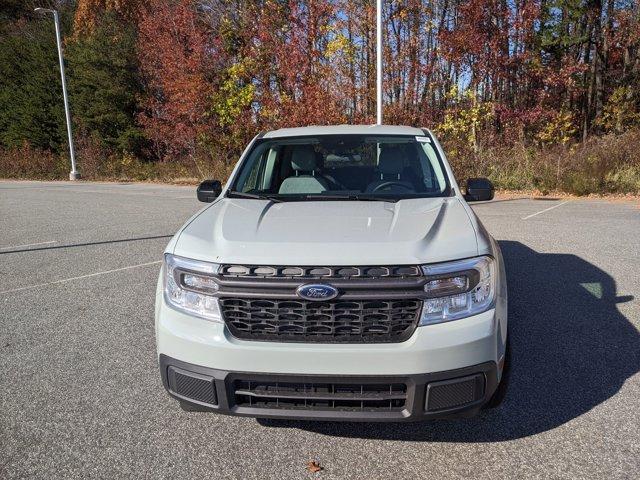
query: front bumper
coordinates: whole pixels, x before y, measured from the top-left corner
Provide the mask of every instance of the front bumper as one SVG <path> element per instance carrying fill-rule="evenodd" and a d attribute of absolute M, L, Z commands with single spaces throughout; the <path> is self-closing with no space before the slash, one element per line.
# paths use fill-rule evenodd
<path fill-rule="evenodd" d="M 222 414 L 263 418 L 339 421 L 373 421 L 400 422 L 424 420 L 438 418 L 454 418 L 474 416 L 490 398 L 497 386 L 497 367 L 493 361 L 457 370 L 433 373 L 395 376 L 283 375 L 225 371 L 189 364 L 161 354 L 159 360 L 163 384 L 171 396 L 182 402 Z M 371 389 L 363 394 L 354 393 L 354 387 L 384 385 L 404 386 L 397 397 L 403 399 L 394 401 L 373 399 Z M 256 397 L 247 396 L 247 385 L 259 385 L 282 386 L 277 395 L 273 390 L 254 388 L 250 392 L 259 392 Z M 292 384 L 304 388 L 305 396 L 297 396 L 294 402 L 291 397 Z M 382 389 L 377 388 L 375 394 L 380 395 Z M 318 402 L 323 397 L 326 401 Z"/>
<path fill-rule="evenodd" d="M 500 310 L 492 309 L 477 315 L 445 323 L 419 327 L 408 340 L 398 343 L 352 344 L 287 343 L 239 340 L 233 337 L 223 323 L 204 320 L 175 310 L 166 304 L 160 291 L 156 303 L 156 339 L 158 353 L 192 364 L 220 370 L 274 374 L 332 375 L 361 376 L 396 376 L 431 373 L 458 369 L 487 362 L 498 362 L 503 353 L 506 340 L 506 317 L 499 314 Z"/>
<path fill-rule="evenodd" d="M 171 395 L 181 401 L 205 407 L 219 413 L 256 417 L 367 421 L 405 421 L 474 415 L 494 392 L 500 376 L 498 368 L 506 340 L 506 320 L 502 307 L 460 320 L 417 328 L 412 337 L 401 343 L 377 344 L 326 344 L 266 342 L 239 340 L 233 337 L 223 323 L 207 321 L 177 311 L 167 306 L 160 291 L 156 303 L 156 338 L 162 378 L 165 387 Z M 236 380 L 254 380 L 273 383 L 318 384 L 403 384 L 405 399 L 402 407 L 384 411 L 378 408 L 368 411 L 365 405 L 359 410 L 287 408 L 259 408 L 238 404 L 235 392 Z M 472 400 L 448 408 L 428 409 L 426 404 L 428 384 L 476 377 L 476 386 Z M 170 379 L 171 371 L 181 371 L 184 375 L 211 383 L 215 388 L 216 401 L 199 401 L 179 393 Z"/>

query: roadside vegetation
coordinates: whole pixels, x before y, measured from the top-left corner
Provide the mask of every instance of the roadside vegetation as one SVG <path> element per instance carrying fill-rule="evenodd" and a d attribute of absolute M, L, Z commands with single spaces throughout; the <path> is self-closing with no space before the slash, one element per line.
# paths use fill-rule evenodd
<path fill-rule="evenodd" d="M 84 179 L 194 183 L 203 178 L 226 178 L 245 145 L 257 131 L 314 124 L 375 123 L 375 3 L 371 0 L 226 2 L 218 0 L 43 0 L 42 4 L 61 12 L 78 167 Z M 459 179 L 487 175 L 500 188 L 574 193 L 640 193 L 640 9 L 636 0 L 598 2 L 569 0 L 502 2 L 490 0 L 384 1 L 385 46 L 385 123 L 431 127 L 443 142 Z M 0 178 L 67 179 L 69 169 L 68 150 L 52 19 L 32 13 L 33 2 L 4 0 L 0 17 Z"/>

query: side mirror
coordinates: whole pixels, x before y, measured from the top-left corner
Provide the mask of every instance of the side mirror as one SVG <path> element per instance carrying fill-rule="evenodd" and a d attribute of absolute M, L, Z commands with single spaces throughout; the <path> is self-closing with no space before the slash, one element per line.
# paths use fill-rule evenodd
<path fill-rule="evenodd" d="M 221 194 L 222 190 L 222 185 L 220 181 L 216 180 L 205 180 L 198 186 L 197 191 L 197 197 L 200 202 L 208 203 L 212 202 Z"/>
<path fill-rule="evenodd" d="M 486 201 L 494 199 L 494 187 L 490 180 L 486 178 L 470 178 L 467 182 L 465 200 L 470 201 Z"/>

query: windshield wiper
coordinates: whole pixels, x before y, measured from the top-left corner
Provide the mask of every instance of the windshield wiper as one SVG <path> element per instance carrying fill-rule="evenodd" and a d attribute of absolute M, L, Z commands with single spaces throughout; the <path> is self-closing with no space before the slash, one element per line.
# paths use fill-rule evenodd
<path fill-rule="evenodd" d="M 367 194 L 329 194 L 325 195 L 317 194 L 302 194 L 290 196 L 282 196 L 274 194 L 259 194 L 247 192 L 231 191 L 227 191 L 227 197 L 232 198 L 240 198 L 270 200 L 275 203 L 280 202 L 318 201 L 378 201 L 396 203 L 401 198 L 388 198 Z"/>
<path fill-rule="evenodd" d="M 403 198 L 383 197 L 381 197 L 373 195 L 365 194 L 358 194 L 353 196 L 354 201 L 355 200 L 362 201 L 379 201 L 396 203 Z"/>
<path fill-rule="evenodd" d="M 401 199 L 395 198 L 386 198 L 373 195 L 363 194 L 337 195 L 331 195 L 304 195 L 302 198 L 305 200 L 336 200 L 359 201 L 375 201 L 390 202 L 395 203 Z"/>
<path fill-rule="evenodd" d="M 258 199 L 269 200 L 275 203 L 281 202 L 284 200 L 274 195 L 268 194 L 258 194 L 246 192 L 232 191 L 227 191 L 227 197 L 232 198 L 237 198 Z"/>

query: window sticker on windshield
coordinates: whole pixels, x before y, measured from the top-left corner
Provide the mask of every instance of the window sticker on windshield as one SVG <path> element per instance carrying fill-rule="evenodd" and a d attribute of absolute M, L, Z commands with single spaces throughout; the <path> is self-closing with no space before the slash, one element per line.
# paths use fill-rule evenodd
<path fill-rule="evenodd" d="M 423 136 L 416 136 L 416 141 L 423 143 L 431 143 L 431 141 L 429 137 Z"/>

